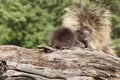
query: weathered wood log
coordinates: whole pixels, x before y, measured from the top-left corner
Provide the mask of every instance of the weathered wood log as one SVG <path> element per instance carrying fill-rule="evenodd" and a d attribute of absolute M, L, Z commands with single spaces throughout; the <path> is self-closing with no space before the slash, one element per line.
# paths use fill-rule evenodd
<path fill-rule="evenodd" d="M 75 48 L 71 49 L 61 50 L 57 50 L 47 47 L 41 47 L 40 45 L 39 49 L 26 49 L 21 47 L 9 45 L 5 45 L 7 46 L 0 46 L 0 80 L 42 80 L 120 80 L 120 58 L 109 55 L 99 51 L 92 51 L 88 49 Z"/>

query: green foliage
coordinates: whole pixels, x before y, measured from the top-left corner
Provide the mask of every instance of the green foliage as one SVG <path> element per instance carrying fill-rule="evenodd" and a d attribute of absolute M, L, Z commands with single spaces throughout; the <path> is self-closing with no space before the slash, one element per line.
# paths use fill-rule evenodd
<path fill-rule="evenodd" d="M 47 36 L 52 29 L 54 29 L 54 27 L 61 25 L 62 17 L 64 13 L 64 8 L 70 5 L 73 0 L 0 0 L 0 35 L 1 33 L 0 39 L 0 43 L 1 45 L 6 44 L 18 45 L 19 46 L 31 48 L 35 47 L 38 45 L 47 45 Z M 116 46 L 115 48 L 120 52 L 120 31 L 120 4 L 119 6 L 120 0 L 90 0 L 97 4 L 101 4 L 103 6 L 110 9 L 112 13 L 112 24 L 113 32 L 112 36 L 114 40 L 114 45 Z M 82 0 L 85 2 L 89 4 L 89 0 Z M 95 5 L 91 4 L 90 3 L 91 7 Z"/>
<path fill-rule="evenodd" d="M 115 39 L 113 42 L 114 45 L 117 52 L 118 56 L 120 56 L 120 39 Z"/>
<path fill-rule="evenodd" d="M 34 47 L 41 44 L 44 45 L 48 44 L 47 43 L 47 36 L 50 30 L 51 30 L 56 26 L 57 26 L 61 24 L 61 19 L 64 11 L 63 10 L 66 6 L 70 4 L 70 0 L 35 0 L 0 0 L 0 34 L 1 32 L 0 40 L 0 44 L 11 44 L 26 47 L 30 47 L 28 48 Z"/>

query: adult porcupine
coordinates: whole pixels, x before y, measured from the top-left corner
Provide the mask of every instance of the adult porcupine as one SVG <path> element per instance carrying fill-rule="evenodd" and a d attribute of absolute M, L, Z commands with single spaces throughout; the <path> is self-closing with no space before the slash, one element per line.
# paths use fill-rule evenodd
<path fill-rule="evenodd" d="M 75 32 L 78 37 L 79 41 L 83 42 L 87 48 L 89 48 L 95 50 L 104 51 L 106 53 L 116 56 L 115 52 L 112 48 L 111 43 L 111 37 L 110 39 L 111 34 L 111 30 L 110 11 L 102 7 L 92 7 L 91 9 L 90 5 L 92 4 L 85 4 L 82 2 L 74 2 L 73 5 L 67 8 L 66 9 L 67 12 L 66 13 L 64 17 L 63 18 L 63 26 L 68 28 Z"/>

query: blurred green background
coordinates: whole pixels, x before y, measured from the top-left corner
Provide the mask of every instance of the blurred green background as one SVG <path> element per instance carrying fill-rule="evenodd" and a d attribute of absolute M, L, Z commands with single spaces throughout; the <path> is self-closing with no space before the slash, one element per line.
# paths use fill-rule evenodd
<path fill-rule="evenodd" d="M 54 29 L 57 26 L 61 25 L 62 21 L 62 17 L 64 14 L 64 8 L 65 8 L 71 5 L 72 1 L 73 0 L 0 0 L 0 45 L 17 45 L 23 47 L 30 48 L 34 48 L 39 45 L 47 45 L 47 37 L 50 31 Z M 113 29 L 112 34 L 113 44 L 119 55 L 120 55 L 120 0 L 85 0 L 87 1 L 91 1 L 97 4 L 101 3 L 101 5 L 105 7 L 110 9 L 112 13 L 112 27 Z"/>

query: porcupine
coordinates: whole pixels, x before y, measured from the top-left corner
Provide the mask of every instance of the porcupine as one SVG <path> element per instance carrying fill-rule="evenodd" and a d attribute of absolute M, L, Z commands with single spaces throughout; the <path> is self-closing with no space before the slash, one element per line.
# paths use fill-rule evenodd
<path fill-rule="evenodd" d="M 84 43 L 85 47 L 93 50 L 103 51 L 104 52 L 112 55 L 117 56 L 114 49 L 113 48 L 111 44 L 112 44 L 111 37 L 110 38 L 111 34 L 111 22 L 110 18 L 111 14 L 110 11 L 102 7 L 96 7 L 92 8 L 87 4 L 86 4 L 81 1 L 82 2 L 75 2 L 69 7 L 65 9 L 66 11 L 66 13 L 63 18 L 63 25 L 61 25 L 68 28 L 77 34 L 74 34 L 78 36 L 78 40 Z"/>
<path fill-rule="evenodd" d="M 56 28 L 52 31 L 51 32 L 49 36 L 48 41 L 49 46 L 50 46 L 57 49 L 64 49 L 68 48 L 66 49 L 71 48 L 77 46 L 76 43 L 77 44 L 80 44 L 78 45 L 79 47 L 84 47 L 83 43 L 79 42 L 77 39 L 75 33 L 74 35 L 74 31 L 73 33 L 69 28 L 62 27 L 58 27 Z"/>

